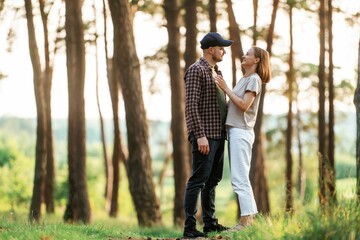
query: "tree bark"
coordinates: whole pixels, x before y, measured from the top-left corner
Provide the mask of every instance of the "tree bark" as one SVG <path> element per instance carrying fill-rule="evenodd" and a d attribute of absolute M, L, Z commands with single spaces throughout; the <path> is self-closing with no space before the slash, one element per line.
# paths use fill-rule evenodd
<path fill-rule="evenodd" d="M 4 4 L 5 0 L 0 0 L 0 14 L 3 9 L 4 7 Z"/>
<path fill-rule="evenodd" d="M 269 53 L 270 57 L 272 54 L 272 50 L 274 34 L 275 23 L 277 14 L 277 12 L 279 4 L 279 0 L 274 0 L 273 3 L 273 8 L 271 18 L 271 22 L 268 31 L 267 38 L 266 36 L 267 49 L 266 49 Z"/>
<path fill-rule="evenodd" d="M 100 99 L 99 92 L 99 66 L 98 61 L 99 63 L 98 50 L 98 37 L 97 28 L 98 30 L 97 24 L 96 17 L 97 19 L 96 13 L 96 9 L 95 2 L 93 2 L 94 26 L 95 24 L 95 40 L 94 38 L 95 46 L 95 57 L 96 65 L 95 69 L 96 81 L 96 96 L 98 112 L 99 116 L 100 127 L 100 131 L 103 153 L 103 158 L 105 170 L 105 189 L 104 193 L 105 201 L 105 208 L 108 213 L 110 210 L 112 194 L 113 182 L 113 174 L 112 163 L 108 157 L 107 148 L 105 129 L 105 125 L 101 109 Z M 106 18 L 103 19 L 106 21 Z"/>
<path fill-rule="evenodd" d="M 120 128 L 119 109 L 118 111 L 119 99 L 119 85 L 117 80 L 120 76 L 119 69 L 114 67 L 113 66 L 113 59 L 110 59 L 108 55 L 107 28 L 107 18 L 106 5 L 105 0 L 103 0 L 103 6 L 104 28 L 104 36 L 105 54 L 107 70 L 107 75 L 108 83 L 111 99 L 113 115 L 113 120 L 114 128 L 113 132 L 114 136 L 113 144 L 112 163 L 112 171 L 113 179 L 112 186 L 111 203 L 109 211 L 109 217 L 117 217 L 119 203 L 118 202 L 118 194 L 120 182 L 120 162 L 122 161 L 125 163 L 126 158 L 122 148 Z M 118 54 L 115 51 L 114 54 Z"/>
<path fill-rule="evenodd" d="M 262 85 L 262 93 L 260 99 L 257 120 L 254 128 L 255 136 L 255 140 L 253 145 L 252 154 L 252 163 L 250 171 L 250 180 L 252 184 L 253 189 L 256 202 L 257 203 L 259 212 L 266 214 L 270 213 L 270 208 L 268 188 L 264 158 L 263 154 L 263 148 L 262 144 L 264 140 L 263 141 L 262 124 L 263 114 L 264 100 L 266 93 L 266 85 Z M 275 23 L 277 11 L 278 10 L 279 0 L 274 0 L 273 4 L 273 8 L 271 17 L 271 21 L 268 32 L 266 40 L 267 46 L 267 50 L 270 56 L 272 55 L 272 41 L 274 33 Z"/>
<path fill-rule="evenodd" d="M 226 0 L 227 6 L 227 10 L 229 21 L 229 28 L 230 38 L 234 41 L 232 45 L 231 46 L 232 69 L 232 84 L 233 88 L 235 86 L 237 81 L 236 70 L 237 68 L 236 63 L 236 59 L 239 59 L 240 63 L 240 68 L 242 68 L 241 65 L 242 58 L 244 54 L 241 40 L 240 35 L 240 30 L 237 22 L 235 16 L 232 5 L 232 1 L 230 0 Z"/>
<path fill-rule="evenodd" d="M 302 141 L 301 134 L 303 128 L 303 124 L 301 120 L 301 115 L 302 115 L 301 111 L 299 107 L 299 87 L 297 83 L 296 86 L 296 95 L 295 93 L 296 99 L 296 122 L 295 126 L 296 130 L 296 134 L 298 158 L 299 164 L 297 172 L 297 180 L 296 187 L 301 203 L 304 203 L 306 184 L 306 172 L 304 167 L 303 150 L 303 145 Z"/>
<path fill-rule="evenodd" d="M 172 112 L 171 126 L 173 149 L 173 161 L 175 186 L 174 209 L 173 219 L 174 225 L 182 226 L 185 220 L 185 214 L 183 201 L 183 197 L 185 193 L 186 183 L 189 176 L 189 149 L 187 143 L 187 137 L 185 121 L 185 109 L 184 102 L 185 104 L 184 82 L 182 78 L 182 73 L 180 63 L 180 36 L 178 18 L 179 20 L 179 5 L 178 0 L 165 0 L 164 4 L 165 10 L 165 15 L 167 20 L 168 38 L 169 39 L 167 51 L 169 62 L 171 93 L 171 114 Z"/>
<path fill-rule="evenodd" d="M 66 10 L 66 17 L 65 22 L 66 38 L 67 72 L 68 78 L 69 100 L 68 133 L 68 156 L 69 178 L 69 191 L 67 207 L 64 216 L 64 220 L 68 222 L 78 222 L 89 223 L 91 216 L 87 189 L 86 174 L 86 148 L 85 139 L 86 135 L 85 128 L 85 106 L 84 93 L 85 71 L 85 52 L 84 37 L 81 8 L 82 4 L 82 0 L 65 0 Z"/>
<path fill-rule="evenodd" d="M 152 226 L 162 224 L 160 209 L 155 193 L 149 146 L 148 139 L 148 128 L 142 93 L 139 61 L 136 52 L 133 31 L 132 17 L 128 0 L 109 0 L 109 4 L 114 28 L 114 52 L 118 52 L 114 56 L 114 67 L 121 69 L 119 81 L 124 99 L 126 118 L 129 154 L 126 166 L 129 182 L 130 191 L 132 196 L 137 214 L 138 222 L 140 226 Z"/>
<path fill-rule="evenodd" d="M 357 199 L 359 203 L 360 201 L 360 40 L 359 38 L 358 51 L 358 64 L 357 69 L 358 67 L 357 85 L 354 96 L 354 100 L 353 100 L 356 110 L 356 123 L 357 127 L 356 134 L 356 174 L 357 178 L 356 183 L 356 187 Z"/>
<path fill-rule="evenodd" d="M 319 201 L 321 206 L 325 206 L 327 201 L 326 194 L 326 186 L 325 182 L 326 178 L 326 164 L 327 158 L 326 153 L 325 142 L 326 134 L 325 111 L 325 49 L 325 20 L 325 0 L 320 0 L 319 18 L 320 22 L 320 44 L 319 67 L 318 72 L 319 84 L 318 88 L 319 92 L 319 100 L 318 123 L 318 136 L 319 144 L 318 148 L 319 166 Z"/>
<path fill-rule="evenodd" d="M 253 16 L 253 45 L 256 46 L 257 44 L 258 37 L 259 35 L 257 31 L 257 25 L 258 9 L 258 0 L 253 0 L 253 9 L 254 7 Z"/>
<path fill-rule="evenodd" d="M 44 84 L 45 106 L 45 111 L 47 127 L 47 149 L 46 168 L 46 172 L 44 184 L 44 199 L 47 213 L 54 213 L 55 211 L 54 197 L 55 185 L 55 165 L 53 139 L 52 125 L 51 102 L 52 77 L 53 75 L 53 65 L 50 59 L 49 39 L 48 30 L 47 23 L 48 25 L 48 14 L 50 13 L 45 13 L 45 0 L 39 0 L 40 6 L 40 11 L 42 20 L 44 36 L 44 49 L 45 61 Z M 57 53 L 54 51 L 54 55 Z"/>
<path fill-rule="evenodd" d="M 289 63 L 289 72 L 287 77 L 288 83 L 288 108 L 287 119 L 286 142 L 286 172 L 285 176 L 286 188 L 285 196 L 286 200 L 286 204 L 285 208 L 286 212 L 292 213 L 293 209 L 293 195 L 292 190 L 293 186 L 292 173 L 293 160 L 292 153 L 293 126 L 293 112 L 292 108 L 294 96 L 293 98 L 293 85 L 295 81 L 295 74 L 293 54 L 293 7 L 291 3 L 288 3 L 289 7 L 289 20 L 290 40 Z"/>
<path fill-rule="evenodd" d="M 328 2 L 327 26 L 328 34 L 328 51 L 329 63 L 328 82 L 329 96 L 328 94 L 329 106 L 329 118 L 328 127 L 329 131 L 328 136 L 328 151 L 329 163 L 328 170 L 329 176 L 328 185 L 330 201 L 331 204 L 337 204 L 336 189 L 336 179 L 335 156 L 335 133 L 334 131 L 335 119 L 334 102 L 335 98 L 334 85 L 333 72 L 334 68 L 333 59 L 333 47 L 332 40 L 333 42 L 332 21 L 332 0 L 327 0 Z"/>
<path fill-rule="evenodd" d="M 190 0 L 185 0 L 185 14 L 184 18 L 186 33 L 185 54 L 184 52 L 185 68 L 183 69 L 188 69 L 198 58 L 196 49 L 198 45 L 197 38 L 198 33 L 197 24 L 197 9 L 198 1 Z M 192 160 L 191 145 L 188 143 L 189 163 L 188 162 L 189 169 L 186 171 L 190 174 L 191 170 L 190 168 L 192 164 Z M 215 8 L 215 2 L 217 2 L 213 0 L 209 0 L 209 15 L 211 19 L 211 12 L 216 11 L 211 8 Z M 202 221 L 201 214 L 201 207 L 198 207 L 197 218 Z M 210 26 L 211 29 L 216 28 L 216 26 Z M 200 200 L 198 205 L 201 205 Z"/>
<path fill-rule="evenodd" d="M 306 181 L 306 172 L 304 166 L 303 156 L 302 151 L 302 141 L 301 136 L 302 122 L 300 116 L 301 116 L 301 112 L 299 108 L 299 103 L 300 102 L 296 101 L 297 106 L 296 117 L 296 132 L 298 151 L 298 159 L 299 163 L 297 175 L 297 190 L 299 197 L 300 201 L 303 203 L 305 195 Z M 298 88 L 297 91 L 296 96 L 298 96 Z"/>
<path fill-rule="evenodd" d="M 217 25 L 216 27 L 217 21 L 217 17 L 216 4 L 216 0 L 209 0 L 208 9 L 210 24 L 210 32 L 217 32 Z M 196 2 L 195 0 L 194 2 Z"/>
<path fill-rule="evenodd" d="M 37 111 L 37 122 L 36 141 L 35 164 L 34 183 L 29 216 L 29 220 L 32 221 L 39 222 L 41 215 L 41 205 L 43 193 L 43 184 L 45 176 L 45 169 L 47 150 L 47 130 L 45 106 L 44 79 L 42 74 L 41 65 L 36 38 L 35 29 L 33 20 L 32 5 L 31 0 L 25 0 L 25 5 L 29 42 L 29 46 L 30 56 L 33 68 L 33 74 L 34 88 Z"/>
<path fill-rule="evenodd" d="M 185 0 L 185 14 L 184 19 L 186 31 L 186 39 L 184 56 L 185 64 L 185 69 L 186 69 L 197 60 L 196 48 L 197 46 L 197 37 L 198 31 L 196 26 L 197 24 L 197 1 L 191 0 Z"/>

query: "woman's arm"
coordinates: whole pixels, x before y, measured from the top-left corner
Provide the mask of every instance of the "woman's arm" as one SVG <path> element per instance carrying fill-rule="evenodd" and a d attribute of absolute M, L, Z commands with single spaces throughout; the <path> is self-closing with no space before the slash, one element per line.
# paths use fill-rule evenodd
<path fill-rule="evenodd" d="M 246 112 L 250 107 L 254 101 L 254 100 L 256 96 L 255 92 L 247 91 L 245 94 L 244 99 L 241 98 L 235 95 L 235 93 L 231 90 L 229 89 L 226 83 L 222 77 L 218 75 L 215 79 L 215 81 L 216 85 L 220 87 L 228 96 L 233 103 L 244 112 Z"/>

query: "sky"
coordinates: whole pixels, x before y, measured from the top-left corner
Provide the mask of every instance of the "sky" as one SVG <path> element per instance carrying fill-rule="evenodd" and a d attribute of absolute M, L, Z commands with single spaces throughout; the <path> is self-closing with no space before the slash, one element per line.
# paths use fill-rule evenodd
<path fill-rule="evenodd" d="M 0 71 L 8 77 L 0 81 L 0 116 L 11 116 L 29 118 L 36 118 L 36 112 L 31 63 L 29 55 L 26 20 L 15 20 L 14 16 L 5 12 L 5 8 L 0 17 Z M 338 15 L 334 14 L 334 38 L 333 42 L 334 48 L 335 80 L 352 79 L 352 83 L 355 87 L 357 60 L 357 52 L 360 32 L 346 25 L 343 18 Z M 144 102 L 148 119 L 157 120 L 169 120 L 171 116 L 171 96 L 167 65 L 158 65 L 156 75 L 152 84 L 151 80 L 155 74 L 154 70 L 142 67 L 142 81 Z M 145 56 L 153 55 L 159 48 L 167 44 L 167 32 L 164 26 L 164 20 L 161 16 L 154 17 L 141 13 L 136 13 L 134 21 L 134 28 L 135 42 L 139 59 L 142 64 Z M 294 37 L 295 61 L 318 63 L 318 38 L 317 15 L 310 17 L 302 12 L 294 11 Z M 52 96 L 52 114 L 54 118 L 67 118 L 68 111 L 66 65 L 66 57 L 64 52 L 56 56 L 54 63 L 54 72 Z M 91 119 L 99 117 L 96 103 L 95 54 L 95 48 L 87 48 L 85 89 L 86 117 Z M 274 41 L 273 51 L 275 55 L 282 55 L 288 52 L 289 33 L 288 16 L 284 11 L 278 11 L 275 33 L 281 37 Z M 101 108 L 104 118 L 111 118 L 112 114 L 110 99 L 107 84 L 104 62 L 104 52 L 99 51 L 99 83 Z M 234 7 L 237 19 L 241 29 L 249 28 L 252 24 L 252 1 L 234 1 Z M 266 95 L 264 111 L 275 114 L 287 112 L 287 99 L 278 91 Z M 259 1 L 259 25 L 269 24 L 271 13 L 271 1 Z M 298 97 L 303 109 L 316 109 L 317 96 L 304 93 Z M 230 48 L 224 59 L 219 65 L 226 80 L 230 85 L 231 75 Z M 360 0 L 341 0 L 341 9 L 354 13 L 360 11 Z M 284 89 L 286 82 L 284 76 L 277 76 L 272 79 L 268 85 L 268 89 Z M 12 24 L 16 30 L 16 38 L 13 43 L 11 52 L 6 51 L 9 45 L 6 41 L 8 30 Z M 89 19 L 93 18 L 90 1 L 85 1 L 83 19 Z M 228 35 L 227 22 L 219 19 L 218 26 L 219 33 L 225 37 Z M 199 30 L 198 43 L 209 27 L 207 23 L 199 23 Z M 252 46 L 251 37 L 242 36 L 244 52 Z M 38 46 L 42 46 L 40 40 L 42 35 L 40 22 L 36 20 L 36 30 L 39 37 Z M 286 71 L 288 65 L 274 61 L 272 64 L 277 64 L 281 71 Z M 338 108 L 354 111 L 354 107 L 350 103 L 344 106 L 338 105 Z M 303 79 L 300 83 L 300 88 L 307 89 L 310 81 Z M 101 12 L 98 12 L 98 27 L 101 35 L 102 31 Z M 218 8 L 219 14 L 226 16 L 226 10 Z M 99 38 L 99 49 L 103 49 L 103 38 Z M 23 1 L 14 0 L 11 2 L 22 6 Z M 123 108 L 120 104 L 120 113 L 124 116 Z M 149 91 L 150 87 L 155 91 L 152 95 Z M 259 47 L 266 47 L 263 43 L 259 43 Z M 360 19 L 356 28 L 360 28 Z M 113 39 L 110 34 L 107 39 Z M 111 25 L 108 30 L 111 34 Z M 180 32 L 184 34 L 184 28 Z M 200 43 L 198 49 L 200 55 Z M 54 24 L 49 26 L 54 28 Z"/>

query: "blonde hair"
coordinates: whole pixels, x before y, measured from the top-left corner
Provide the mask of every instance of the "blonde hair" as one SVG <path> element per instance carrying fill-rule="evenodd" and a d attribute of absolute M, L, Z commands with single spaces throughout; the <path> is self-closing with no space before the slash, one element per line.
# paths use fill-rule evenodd
<path fill-rule="evenodd" d="M 260 59 L 257 65 L 256 72 L 260 77 L 263 83 L 267 83 L 269 82 L 271 77 L 270 64 L 270 60 L 269 53 L 265 50 L 259 47 L 253 46 L 252 49 L 254 50 L 254 54 L 255 58 L 259 58 Z"/>

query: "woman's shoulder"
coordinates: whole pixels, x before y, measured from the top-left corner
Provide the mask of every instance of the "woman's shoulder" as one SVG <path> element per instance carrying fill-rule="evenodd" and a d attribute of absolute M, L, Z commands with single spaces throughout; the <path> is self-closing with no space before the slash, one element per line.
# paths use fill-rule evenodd
<path fill-rule="evenodd" d="M 261 81 L 261 80 L 260 76 L 256 73 L 252 73 L 254 74 L 250 75 L 250 79 L 253 80 Z"/>
<path fill-rule="evenodd" d="M 259 85 L 261 85 L 262 81 L 260 77 L 257 73 L 252 74 L 250 77 L 250 81 L 248 82 L 253 82 Z"/>

